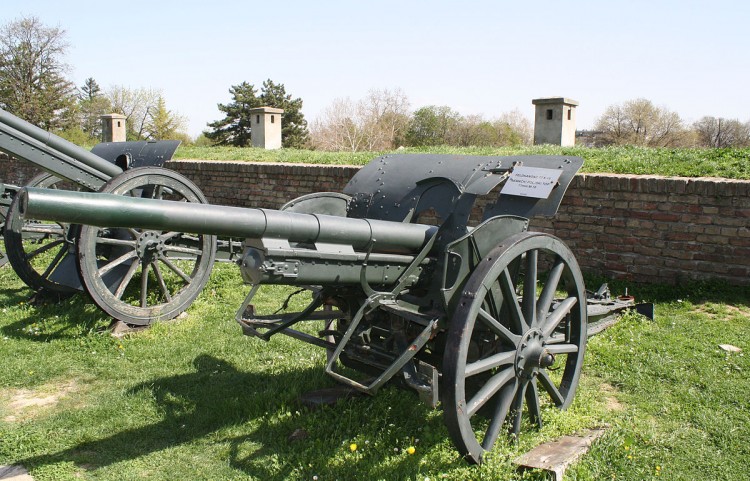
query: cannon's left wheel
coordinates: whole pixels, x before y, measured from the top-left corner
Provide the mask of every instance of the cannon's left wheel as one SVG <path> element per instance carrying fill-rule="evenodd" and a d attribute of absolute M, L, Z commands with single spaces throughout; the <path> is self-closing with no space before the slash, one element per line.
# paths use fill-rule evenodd
<path fill-rule="evenodd" d="M 0 236 L 4 236 L 4 232 L 6 220 L 6 216 L 8 208 L 4 206 L 0 206 Z M 1 245 L 0 248 L 0 267 L 2 267 L 9 261 L 3 250 Z"/>
<path fill-rule="evenodd" d="M 529 420 L 541 427 L 543 410 L 551 405 L 564 409 L 572 403 L 578 383 L 585 351 L 587 314 L 585 286 L 578 265 L 571 251 L 556 237 L 541 233 L 522 233 L 510 237 L 478 264 L 464 288 L 447 333 L 447 341 L 443 367 L 443 405 L 445 421 L 453 441 L 461 453 L 472 462 L 481 463 L 483 455 L 493 447 L 501 431 L 506 430 L 515 438 L 521 431 L 523 407 L 526 403 Z"/>
<path fill-rule="evenodd" d="M 35 291 L 44 291 L 61 295 L 70 295 L 79 291 L 74 286 L 78 285 L 75 263 L 71 255 L 75 248 L 74 241 L 78 227 L 64 223 L 49 222 L 30 219 L 22 219 L 19 210 L 19 198 L 16 196 L 10 205 L 6 214 L 3 236 L 6 256 L 19 278 Z M 34 177 L 26 186 L 53 189 L 75 190 L 75 186 L 70 182 L 48 173 L 43 173 Z"/>
<path fill-rule="evenodd" d="M 98 306 L 114 318 L 129 325 L 144 326 L 156 321 L 172 319 L 187 309 L 203 289 L 209 278 L 215 257 L 216 236 L 167 231 L 81 226 L 78 242 L 78 258 L 80 274 L 87 291 Z M 181 202 L 206 203 L 205 197 L 193 183 L 178 173 L 165 169 L 153 167 L 129 169 L 111 180 L 101 188 L 100 192 Z"/>

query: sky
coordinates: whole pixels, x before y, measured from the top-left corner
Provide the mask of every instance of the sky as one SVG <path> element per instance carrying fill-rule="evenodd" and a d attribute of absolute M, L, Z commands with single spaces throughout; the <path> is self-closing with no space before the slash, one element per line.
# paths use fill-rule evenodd
<path fill-rule="evenodd" d="M 590 129 L 608 106 L 642 97 L 679 114 L 688 123 L 707 115 L 750 121 L 750 1 L 653 0 L 459 1 L 433 0 L 326 1 L 132 0 L 108 2 L 104 0 L 0 0 L 0 25 L 27 16 L 37 16 L 45 25 L 64 28 L 69 45 L 66 57 L 69 78 L 79 87 L 92 76 L 104 90 L 114 85 L 161 90 L 168 108 L 188 119 L 188 133 L 195 137 L 211 122 L 223 117 L 216 105 L 232 101 L 228 89 L 245 81 L 259 87 L 266 78 L 285 85 L 287 93 L 303 99 L 302 111 L 308 121 L 318 118 L 336 98 L 362 99 L 371 89 L 402 89 L 414 110 L 427 105 L 446 105 L 464 115 L 480 114 L 489 120 L 516 109 L 532 120 L 534 97 L 566 97 L 579 101 L 577 129 Z"/>

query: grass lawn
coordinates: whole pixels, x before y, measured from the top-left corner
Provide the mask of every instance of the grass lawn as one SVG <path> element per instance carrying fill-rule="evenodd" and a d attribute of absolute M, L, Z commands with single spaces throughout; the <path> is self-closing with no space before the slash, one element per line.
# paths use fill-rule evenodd
<path fill-rule="evenodd" d="M 750 149 L 679 149 L 632 147 L 608 147 L 604 148 L 564 147 L 545 145 L 496 148 L 439 146 L 433 147 L 399 149 L 397 153 L 430 153 L 439 154 L 499 156 L 518 155 L 566 155 L 582 157 L 585 161 L 581 173 L 609 173 L 697 177 L 722 177 L 732 179 L 750 179 Z M 289 149 L 271 151 L 255 148 L 219 147 L 200 147 L 185 145 L 176 150 L 175 159 L 191 159 L 237 161 L 361 165 L 386 152 L 329 152 Z"/>
<path fill-rule="evenodd" d="M 445 480 L 545 479 L 541 473 L 517 473 L 511 459 L 544 441 L 588 427 L 609 425 L 606 433 L 583 459 L 568 472 L 566 479 L 587 480 L 747 480 L 750 476 L 750 293 L 745 289 L 708 285 L 669 289 L 630 285 L 630 293 L 656 302 L 656 322 L 629 314 L 617 325 L 590 340 L 578 397 L 569 411 L 543 410 L 544 428 L 536 431 L 527 423 L 517 444 L 500 443 L 481 467 L 469 465 L 459 457 L 448 438 L 440 409 L 433 410 L 419 403 L 416 394 L 389 387 L 374 397 L 350 399 L 330 408 L 308 411 L 297 404 L 301 393 L 336 384 L 323 373 L 324 351 L 281 336 L 268 343 L 243 337 L 232 318 L 246 291 L 235 266 L 218 264 L 206 289 L 183 317 L 118 340 L 101 331 L 109 322 L 83 295 L 49 305 L 29 306 L 27 300 L 31 293 L 7 266 L 0 270 L 0 464 L 23 463 L 37 480 L 134 480 L 139 479 L 188 480 Z M 744 350 L 739 353 L 726 353 L 717 346 L 729 343 Z M 274 304 L 280 293 L 271 291 L 265 299 Z"/>

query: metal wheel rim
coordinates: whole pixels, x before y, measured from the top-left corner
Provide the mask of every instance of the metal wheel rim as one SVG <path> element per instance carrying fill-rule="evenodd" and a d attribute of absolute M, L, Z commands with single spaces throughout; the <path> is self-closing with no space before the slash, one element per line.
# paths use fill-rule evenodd
<path fill-rule="evenodd" d="M 215 257 L 216 236 L 195 235 L 195 247 L 186 247 L 179 242 L 184 238 L 182 233 L 133 229 L 104 229 L 92 226 L 82 226 L 78 242 L 79 253 L 78 260 L 82 280 L 91 297 L 98 306 L 114 318 L 127 324 L 142 326 L 155 321 L 172 319 L 187 309 L 202 290 L 209 278 Z M 138 195 L 137 191 L 145 186 L 154 186 L 151 198 L 161 198 L 165 192 L 175 193 L 185 202 L 206 203 L 206 199 L 197 187 L 186 178 L 175 172 L 160 168 L 144 167 L 128 170 L 101 187 L 100 192 L 122 195 Z M 174 260 L 180 256 L 195 256 L 188 269 L 181 268 Z M 164 280 L 169 274 L 182 278 L 175 291 Z M 141 298 L 134 302 L 123 299 L 129 289 L 135 290 Z M 116 269 L 126 272 L 120 277 L 113 275 L 117 280 L 107 279 Z M 116 253 L 104 258 L 101 252 L 107 248 Z M 156 300 L 149 299 L 150 295 L 158 296 Z M 143 276 L 144 268 L 147 274 Z"/>
<path fill-rule="evenodd" d="M 21 280 L 35 291 L 45 290 L 51 292 L 68 295 L 79 291 L 76 288 L 53 281 L 49 277 L 71 251 L 74 251 L 74 241 L 78 227 L 63 223 L 42 223 L 31 220 L 25 220 L 21 219 L 18 208 L 18 198 L 14 198 L 7 212 L 3 233 L 6 257 Z M 31 187 L 38 187 L 56 189 L 59 182 L 64 182 L 60 178 L 51 174 L 45 173 L 33 178 L 27 185 Z M 24 244 L 30 236 L 35 236 L 38 230 L 49 231 L 45 236 L 50 241 L 27 251 L 28 245 Z M 41 255 L 49 255 L 53 253 L 50 263 L 43 262 L 38 266 L 34 264 L 34 259 Z"/>
<path fill-rule="evenodd" d="M 467 283 L 449 328 L 443 372 L 444 376 L 443 406 L 446 424 L 454 442 L 463 455 L 472 462 L 481 463 L 483 455 L 493 447 L 506 422 L 512 436 L 518 436 L 525 403 L 532 420 L 541 427 L 541 412 L 540 393 L 544 392 L 557 407 L 563 409 L 569 406 L 575 395 L 584 355 L 586 338 L 586 301 L 585 288 L 578 265 L 569 249 L 556 237 L 540 233 L 522 233 L 511 237 L 491 252 L 477 267 Z M 489 328 L 504 347 L 488 355 L 466 363 L 477 323 L 484 328 Z M 535 288 L 524 291 L 520 298 L 534 299 L 533 303 L 524 302 L 514 295 L 518 283 L 514 282 L 511 271 L 521 265 L 525 272 L 534 272 L 533 282 L 524 284 Z M 539 270 L 538 257 L 540 253 L 555 256 L 555 264 L 541 292 L 536 294 Z M 547 355 L 565 356 L 562 375 L 557 383 L 550 374 Z M 509 299 L 505 318 L 499 307 L 491 313 L 485 307 L 490 299 L 497 298 L 498 288 L 504 299 Z M 554 293 L 562 284 L 568 296 L 551 312 L 542 306 L 552 302 Z M 477 389 L 467 389 L 467 377 L 482 379 Z M 479 413 L 483 408 L 491 411 L 486 430 Z M 563 324 L 567 328 L 562 337 L 558 331 Z M 479 436 L 475 431 L 480 424 L 484 430 Z M 525 323 L 525 318 L 532 318 L 532 323 Z"/>

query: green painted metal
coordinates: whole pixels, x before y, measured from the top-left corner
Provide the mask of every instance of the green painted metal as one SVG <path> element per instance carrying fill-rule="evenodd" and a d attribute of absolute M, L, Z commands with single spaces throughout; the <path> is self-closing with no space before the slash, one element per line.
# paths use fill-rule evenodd
<path fill-rule="evenodd" d="M 29 188 L 21 191 L 22 200 L 21 211 L 24 216 L 44 218 L 49 220 L 106 227 L 135 227 L 158 230 L 170 230 L 235 237 L 281 239 L 294 242 L 343 244 L 362 249 L 374 242 L 374 248 L 378 251 L 397 251 L 408 252 L 418 250 L 438 228 L 431 226 L 410 224 L 273 210 L 244 208 L 202 204 L 198 205 L 97 193 L 57 191 Z"/>
<path fill-rule="evenodd" d="M 120 174 L 123 170 L 112 163 L 62 138 L 37 127 L 5 111 L 0 108 L 0 150 L 8 154 L 28 161 L 49 172 L 69 180 L 91 190 L 96 190 L 112 177 Z"/>

